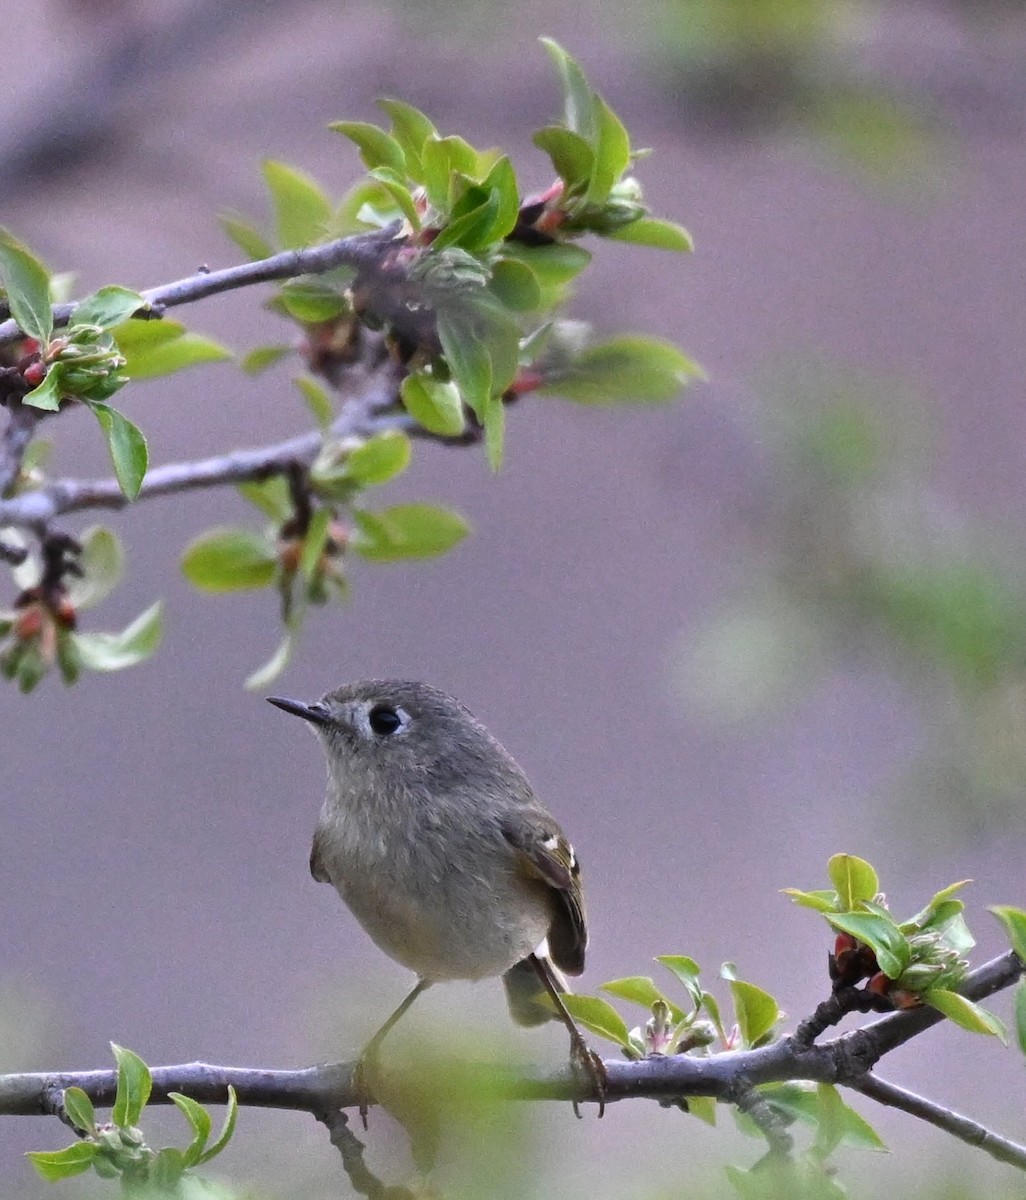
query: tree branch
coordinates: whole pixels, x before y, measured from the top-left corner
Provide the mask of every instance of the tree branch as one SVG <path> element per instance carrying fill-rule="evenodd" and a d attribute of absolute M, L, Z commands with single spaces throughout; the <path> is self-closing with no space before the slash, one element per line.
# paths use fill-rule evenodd
<path fill-rule="evenodd" d="M 211 295 L 261 283 L 309 274 L 319 274 L 343 265 L 358 267 L 372 266 L 381 259 L 383 251 L 395 238 L 401 226 L 399 222 L 394 222 L 381 230 L 353 235 L 324 244 L 299 250 L 288 250 L 268 258 L 214 271 L 203 269 L 189 277 L 145 290 L 141 293 L 153 315 L 159 316 L 168 308 L 193 302 Z M 16 341 L 24 335 L 12 318 L 0 324 L 0 345 Z M 54 327 L 67 325 L 75 312 L 77 302 L 53 306 Z"/>
<path fill-rule="evenodd" d="M 1026 1172 L 1026 1147 L 1011 1141 L 964 1116 L 914 1093 L 880 1079 L 868 1073 L 846 1085 L 881 1104 L 899 1109 L 931 1124 L 974 1147 L 981 1149 L 996 1160 L 1016 1166 Z"/>

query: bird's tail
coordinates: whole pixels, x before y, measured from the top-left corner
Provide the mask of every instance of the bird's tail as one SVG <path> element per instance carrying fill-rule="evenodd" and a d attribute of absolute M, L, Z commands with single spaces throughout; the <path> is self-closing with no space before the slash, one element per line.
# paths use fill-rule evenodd
<path fill-rule="evenodd" d="M 564 977 L 547 956 L 537 954 L 528 957 L 515 964 L 502 976 L 509 1010 L 513 1019 L 517 1024 L 528 1026 L 540 1025 L 559 1016 L 538 973 L 536 963 L 540 964 L 557 992 L 565 993 L 570 990 Z"/>

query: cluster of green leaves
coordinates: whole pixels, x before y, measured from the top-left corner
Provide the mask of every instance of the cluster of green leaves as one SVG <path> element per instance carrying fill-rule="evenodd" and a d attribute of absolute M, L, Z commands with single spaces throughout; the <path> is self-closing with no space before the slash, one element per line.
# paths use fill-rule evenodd
<path fill-rule="evenodd" d="M 117 536 L 107 528 L 96 526 L 84 531 L 76 561 L 79 573 L 72 575 L 63 588 L 62 603 L 55 609 L 49 597 L 39 595 L 36 586 L 41 567 L 36 557 L 30 554 L 13 572 L 15 582 L 22 586 L 21 604 L 12 609 L 0 610 L 0 674 L 16 682 L 22 692 L 30 692 L 54 665 L 66 683 L 74 684 L 83 670 L 102 672 L 121 670 L 148 659 L 156 651 L 162 636 L 162 615 L 160 602 L 153 604 L 120 632 L 79 632 L 75 627 L 78 614 L 103 602 L 115 588 L 123 571 L 123 552 Z M 16 531 L 6 531 L 5 538 L 14 544 L 21 540 Z"/>
<path fill-rule="evenodd" d="M 503 455 L 504 397 L 510 390 L 548 390 L 585 403 L 669 400 L 698 368 L 675 348 L 654 338 L 621 338 L 576 355 L 551 314 L 566 300 L 568 284 L 589 264 L 591 254 L 571 241 L 586 232 L 680 252 L 691 248 L 690 238 L 680 226 L 648 217 L 639 182 L 629 172 L 636 157 L 622 123 L 586 80 L 578 64 L 553 42 L 544 40 L 564 83 L 564 121 L 539 131 L 534 140 L 550 156 L 559 181 L 537 199 L 524 199 L 511 160 L 495 150 L 478 150 L 457 135 L 443 136 L 425 114 L 398 100 L 379 101 L 392 122 L 389 130 L 364 122 L 340 121 L 330 127 L 356 143 L 369 174 L 336 206 L 308 175 L 279 163 L 264 164 L 281 245 L 294 248 L 347 232 L 397 226 L 405 279 L 401 297 L 372 285 L 349 288 L 352 270 L 288 282 L 273 304 L 305 326 L 358 319 L 375 328 L 384 325 L 404 348 L 407 372 L 400 393 L 408 413 L 431 433 L 452 437 L 465 431 L 468 411 L 484 430 L 488 459 L 497 468 Z M 235 216 L 225 219 L 225 229 L 248 254 L 261 257 L 273 248 L 258 230 Z M 288 347 L 270 346 L 256 349 L 245 362 L 255 370 L 274 362 Z"/>
<path fill-rule="evenodd" d="M 964 902 L 955 895 L 970 881 L 959 881 L 937 892 L 921 910 L 907 920 L 897 921 L 889 910 L 875 870 L 867 861 L 845 853 L 831 857 L 828 869 L 833 888 L 809 892 L 785 889 L 795 903 L 821 913 L 836 932 L 855 941 L 855 946 L 841 940 L 835 961 L 852 949 L 867 948 L 871 955 L 855 964 L 856 978 L 868 978 L 868 988 L 892 999 L 896 1007 L 931 1006 L 967 1030 L 1007 1039 L 1001 1020 L 957 991 L 970 968 L 966 954 L 976 944 L 963 917 Z M 995 909 L 1008 928 L 1010 909 Z"/>
<path fill-rule="evenodd" d="M 354 554 L 365 560 L 381 562 L 431 558 L 446 553 L 465 537 L 469 529 L 462 517 L 448 509 L 418 502 L 375 508 L 364 507 L 363 491 L 395 479 L 411 462 L 412 444 L 402 431 L 388 430 L 367 439 L 334 439 L 326 431 L 323 445 L 305 480 L 305 516 L 298 520 L 296 499 L 283 476 L 240 485 L 239 492 L 271 520 L 262 532 L 228 526 L 210 530 L 196 538 L 185 551 L 181 566 L 190 583 L 206 593 L 225 593 L 264 588 L 274 588 L 280 597 L 285 636 L 269 660 L 246 680 L 247 688 L 259 690 L 284 669 L 309 606 L 347 597 L 346 555 Z"/>
<path fill-rule="evenodd" d="M 41 379 L 23 398 L 23 403 L 45 412 L 57 412 L 65 402 L 79 401 L 92 411 L 104 433 L 119 486 L 130 501 L 137 497 L 149 461 L 146 441 L 139 428 L 106 402 L 131 378 L 143 378 L 166 374 L 184 367 L 230 357 L 227 351 L 209 340 L 188 333 L 175 322 L 132 320 L 146 315 L 148 306 L 140 294 L 119 286 L 106 286 L 77 304 L 71 321 L 64 331 L 54 330 L 52 278 L 40 260 L 6 230 L 0 230 L 0 272 L 10 313 L 30 342 Z"/>
<path fill-rule="evenodd" d="M 102 1179 L 121 1179 L 124 1194 L 178 1195 L 185 1173 L 221 1154 L 233 1135 L 237 1114 L 237 1099 L 233 1088 L 229 1087 L 227 1113 L 220 1135 L 211 1143 L 212 1118 L 200 1103 L 180 1093 L 170 1093 L 170 1098 L 186 1118 L 193 1134 L 187 1148 L 167 1147 L 156 1151 L 146 1144 L 143 1132 L 138 1126 L 152 1089 L 151 1075 L 145 1063 L 131 1051 L 112 1043 L 111 1047 L 117 1064 L 117 1091 L 109 1122 L 99 1123 L 91 1100 L 83 1089 L 69 1086 L 62 1095 L 65 1113 L 82 1138 L 59 1152 L 31 1151 L 28 1156 L 44 1180 L 55 1182 L 93 1169 Z"/>

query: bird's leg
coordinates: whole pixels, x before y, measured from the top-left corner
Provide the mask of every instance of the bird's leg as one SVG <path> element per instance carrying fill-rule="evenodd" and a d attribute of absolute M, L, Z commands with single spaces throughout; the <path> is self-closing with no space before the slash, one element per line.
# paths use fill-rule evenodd
<path fill-rule="evenodd" d="M 361 1053 L 353 1072 L 353 1084 L 359 1100 L 359 1111 L 364 1129 L 367 1129 L 368 1099 L 366 1081 L 366 1066 L 376 1059 L 381 1044 L 387 1035 L 417 999 L 431 984 L 431 980 L 419 979 L 415 986 L 372 1037 Z"/>
<path fill-rule="evenodd" d="M 555 1007 L 559 1018 L 568 1030 L 571 1044 L 571 1063 L 580 1066 L 589 1074 L 597 1094 L 599 1107 L 598 1118 L 604 1116 L 607 1072 L 601 1058 L 587 1043 L 566 1007 L 543 962 L 534 953 L 529 958 Z M 577 1117 L 581 1116 L 576 1099 L 573 1103 L 574 1112 Z"/>

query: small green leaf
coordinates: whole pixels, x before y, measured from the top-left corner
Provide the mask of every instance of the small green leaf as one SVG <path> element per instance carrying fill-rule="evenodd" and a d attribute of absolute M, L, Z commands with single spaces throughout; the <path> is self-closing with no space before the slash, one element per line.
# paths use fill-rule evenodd
<path fill-rule="evenodd" d="M 83 1089 L 74 1086 L 66 1089 L 63 1095 L 63 1105 L 66 1113 L 76 1128 L 85 1133 L 89 1133 L 95 1128 L 95 1111 L 92 1101 Z"/>
<path fill-rule="evenodd" d="M 596 1035 L 624 1047 L 629 1046 L 629 1032 L 623 1019 L 613 1006 L 606 1001 L 598 997 L 566 992 L 561 998 L 570 1015 L 579 1023 Z"/>
<path fill-rule="evenodd" d="M 1019 1047 L 1023 1054 L 1026 1055 L 1026 979 L 1021 979 L 1014 992 L 1014 1008 L 1016 1028 L 1016 1034 Z"/>
<path fill-rule="evenodd" d="M 343 470 L 346 476 L 361 487 L 379 485 L 389 481 L 405 471 L 411 461 L 412 447 L 409 439 L 402 431 L 390 430 L 371 437 L 362 445 L 351 451 L 346 457 Z"/>
<path fill-rule="evenodd" d="M 438 334 L 447 363 L 464 401 L 471 410 L 483 421 L 485 409 L 492 390 L 492 363 L 486 345 L 477 335 L 468 320 L 440 312 L 437 319 Z"/>
<path fill-rule="evenodd" d="M 84 401 L 96 417 L 106 438 L 114 470 L 121 490 L 128 500 L 135 500 L 139 493 L 148 464 L 148 451 L 146 439 L 140 430 L 119 412 L 104 403 L 96 401 Z"/>
<path fill-rule="evenodd" d="M 519 187 L 515 172 L 508 156 L 502 155 L 493 165 L 482 183 L 483 190 L 495 194 L 498 199 L 498 211 L 490 233 L 490 240 L 496 242 L 503 240 L 515 227 L 519 216 L 520 204 Z"/>
<path fill-rule="evenodd" d="M 64 370 L 64 365 L 58 362 L 50 366 L 41 384 L 36 387 L 22 398 L 22 403 L 26 404 L 44 411 L 58 411 L 62 394 L 62 378 Z"/>
<path fill-rule="evenodd" d="M 186 1159 L 185 1153 L 174 1147 L 165 1147 L 158 1151 L 149 1165 L 147 1173 L 147 1182 L 154 1195 L 175 1195 L 178 1191 L 178 1185 L 188 1165 Z"/>
<path fill-rule="evenodd" d="M 253 504 L 279 525 L 284 523 L 293 513 L 293 504 L 288 484 L 284 477 L 279 475 L 260 481 L 246 482 L 238 485 L 238 491 L 246 500 Z"/>
<path fill-rule="evenodd" d="M 222 229 L 226 234 L 251 260 L 256 261 L 269 257 L 274 253 L 274 249 L 257 227 L 235 213 L 225 213 L 218 218 Z"/>
<path fill-rule="evenodd" d="M 32 1162 L 40 1176 L 48 1182 L 55 1182 L 84 1172 L 89 1169 L 99 1149 L 98 1145 L 91 1141 L 80 1141 L 60 1151 L 27 1152 L 27 1156 Z"/>
<path fill-rule="evenodd" d="M 343 135 L 356 144 L 359 149 L 361 158 L 368 170 L 383 167 L 388 168 L 402 176 L 406 175 L 406 162 L 404 153 L 397 140 L 380 128 L 370 123 L 349 121 L 331 122 L 328 128 Z"/>
<path fill-rule="evenodd" d="M 246 354 L 240 362 L 241 369 L 246 373 L 252 375 L 259 374 L 293 352 L 293 347 L 288 345 L 281 344 L 277 345 L 268 345 L 255 348 Z"/>
<path fill-rule="evenodd" d="M 682 226 L 668 221 L 647 217 L 642 217 L 607 234 L 610 239 L 639 245 L 679 252 L 692 252 L 694 243 L 689 233 Z"/>
<path fill-rule="evenodd" d="M 486 401 L 483 416 L 486 455 L 489 465 L 494 472 L 498 472 L 503 465 L 505 444 L 505 407 L 500 395 L 490 395 Z"/>
<path fill-rule="evenodd" d="M 235 1128 L 238 1111 L 237 1095 L 233 1086 L 229 1085 L 227 1090 L 228 1096 L 227 1110 L 223 1127 L 217 1139 L 204 1153 L 199 1161 L 203 1163 L 209 1161 L 223 1151 L 230 1141 Z"/>
<path fill-rule="evenodd" d="M 151 606 L 119 633 L 76 633 L 71 635 L 81 666 L 92 671 L 116 671 L 135 665 L 151 657 L 159 645 L 162 634 L 161 606 L 159 602 Z"/>
<path fill-rule="evenodd" d="M 526 264 L 518 259 L 507 257 L 501 257 L 493 265 L 489 288 L 505 306 L 516 311 L 534 311 L 542 307 L 542 292 L 536 275 Z"/>
<path fill-rule="evenodd" d="M 537 131 L 532 138 L 535 145 L 550 157 L 555 171 L 564 182 L 566 195 L 586 191 L 594 169 L 595 153 L 588 141 L 572 131 L 561 126 L 550 126 Z"/>
<path fill-rule="evenodd" d="M 614 184 L 622 177 L 630 162 L 630 146 L 627 131 L 616 115 L 600 96 L 595 95 L 593 103 L 593 111 L 597 126 L 597 136 L 595 144 L 595 162 L 586 196 L 587 204 L 602 205 L 607 201 Z"/>
<path fill-rule="evenodd" d="M 820 890 L 808 892 L 793 888 L 786 888 L 781 891 L 799 906 L 809 908 L 822 913 L 837 912 L 837 894 L 832 890 Z"/>
<path fill-rule="evenodd" d="M 375 561 L 394 561 L 411 558 L 433 557 L 449 551 L 464 538 L 469 530 L 464 519 L 452 511 L 424 504 L 406 504 L 391 507 L 375 513 L 359 510 L 352 511 L 358 534 L 353 543 L 353 549 L 364 557 Z"/>
<path fill-rule="evenodd" d="M 279 291 L 276 302 L 291 316 L 302 323 L 315 324 L 332 320 L 348 310 L 348 301 L 340 288 L 332 281 L 323 277 L 300 277 L 286 282 Z"/>
<path fill-rule="evenodd" d="M 322 431 L 326 430 L 331 424 L 334 418 L 334 412 L 330 396 L 325 388 L 317 381 L 311 377 L 305 375 L 296 378 L 294 382 L 300 391 L 317 424 Z"/>
<path fill-rule="evenodd" d="M 148 1067 L 137 1054 L 112 1042 L 111 1048 L 117 1063 L 117 1085 L 115 1102 L 112 1111 L 112 1120 L 115 1125 L 124 1128 L 137 1125 L 150 1094 L 152 1083 Z"/>
<path fill-rule="evenodd" d="M 583 352 L 540 390 L 554 393 L 579 403 L 606 404 L 617 402 L 650 403 L 666 402 L 675 398 L 688 377 L 701 376 L 701 369 L 668 342 L 639 336 L 626 336 L 602 343 Z"/>
<path fill-rule="evenodd" d="M 879 891 L 879 882 L 877 874 L 870 864 L 864 860 L 855 856 L 846 854 L 838 854 L 831 857 L 828 863 L 828 873 L 838 895 L 839 905 L 842 911 L 854 911 L 862 901 L 873 900 Z"/>
<path fill-rule="evenodd" d="M 448 246 L 458 246 L 470 252 L 483 250 L 493 240 L 492 233 L 499 215 L 500 203 L 499 193 L 493 190 L 483 203 L 446 224 L 441 230 L 432 244 L 432 251 L 436 252 Z"/>
<path fill-rule="evenodd" d="M 159 377 L 196 365 L 228 360 L 232 357 L 230 350 L 207 338 L 188 332 L 184 326 L 174 321 L 164 319 L 159 321 L 128 321 L 114 328 L 112 332 L 120 351 L 126 359 L 125 373 L 134 380 Z"/>
<path fill-rule="evenodd" d="M 424 186 L 431 204 L 442 213 L 449 211 L 453 186 L 458 175 L 474 178 L 478 171 L 479 157 L 476 151 L 461 138 L 453 136 L 443 138 L 432 135 L 425 143 L 422 150 L 422 169 Z"/>
<path fill-rule="evenodd" d="M 81 301 L 76 307 L 72 315 L 72 326 L 80 324 L 95 325 L 105 329 L 111 329 L 131 318 L 135 312 L 146 308 L 146 302 L 140 294 L 123 287 L 111 285 L 101 288 L 97 292 Z"/>
<path fill-rule="evenodd" d="M 717 1102 L 715 1098 L 710 1096 L 689 1096 L 687 1101 L 689 1114 L 711 1127 L 715 1127 L 717 1118 Z"/>
<path fill-rule="evenodd" d="M 989 911 L 998 918 L 1004 927 L 1011 946 L 1021 961 L 1026 965 L 1026 911 L 1021 909 L 1005 905 L 989 906 Z"/>
<path fill-rule="evenodd" d="M 729 980 L 734 1003 L 736 1019 L 746 1046 L 758 1045 L 774 1027 L 781 1016 L 778 1004 L 774 997 L 756 985 L 725 975 Z"/>
<path fill-rule="evenodd" d="M 412 417 L 427 431 L 437 435 L 453 437 L 463 433 L 466 423 L 460 391 L 453 382 L 438 380 L 426 372 L 416 372 L 406 376 L 402 382 L 400 392 L 403 405 Z"/>
<path fill-rule="evenodd" d="M 320 508 L 313 514 L 303 540 L 299 566 L 300 574 L 308 581 L 312 579 L 320 563 L 327 540 L 332 514 L 330 509 Z"/>
<path fill-rule="evenodd" d="M 177 1092 L 169 1092 L 168 1096 L 184 1115 L 188 1121 L 193 1131 L 193 1138 L 190 1145 L 183 1153 L 183 1164 L 186 1168 L 194 1166 L 200 1161 L 212 1129 L 211 1117 L 205 1107 L 190 1097 Z"/>
<path fill-rule="evenodd" d="M 399 210 L 410 224 L 413 230 L 419 231 L 421 227 L 421 218 L 416 206 L 412 193 L 402 178 L 395 172 L 388 168 L 376 168 L 370 172 L 371 177 L 379 182 L 386 190 L 395 202 Z"/>
<path fill-rule="evenodd" d="M 250 675 L 245 681 L 244 686 L 247 691 L 260 691 L 277 678 L 287 666 L 292 654 L 294 640 L 293 631 L 289 629 L 268 661 Z"/>
<path fill-rule="evenodd" d="M 531 247 L 510 243 L 503 247 L 503 256 L 516 258 L 531 268 L 543 287 L 548 289 L 559 288 L 573 280 L 591 262 L 592 254 L 581 247 L 564 242 L 545 246 Z"/>
<path fill-rule="evenodd" d="M 68 584 L 69 597 L 77 612 L 93 607 L 108 597 L 115 588 L 122 575 L 124 554 L 120 542 L 113 530 L 100 526 L 92 526 L 82 533 L 80 540 L 82 551 L 78 558 L 78 564 L 82 572 L 81 577 L 70 577 Z"/>
<path fill-rule="evenodd" d="M 22 331 L 45 347 L 53 331 L 53 320 L 50 296 L 50 275 L 41 262 L 6 229 L 0 228 L 0 274 L 7 292 L 7 302 L 12 316 Z"/>
<path fill-rule="evenodd" d="M 920 994 L 923 1001 L 968 1031 L 998 1037 L 1002 1042 L 1007 1044 L 1007 1033 L 1003 1024 L 997 1017 L 982 1008 L 970 999 L 955 992 L 943 989 L 931 989 Z"/>
<path fill-rule="evenodd" d="M 263 162 L 263 174 L 271 195 L 279 242 L 286 249 L 301 248 L 315 243 L 323 238 L 332 216 L 332 206 L 327 196 L 313 178 L 297 169 L 273 160 Z"/>
<path fill-rule="evenodd" d="M 187 547 L 182 560 L 182 569 L 187 579 L 200 590 L 218 593 L 270 586 L 277 572 L 278 560 L 274 549 L 265 538 L 246 530 L 231 528 L 217 528 L 199 536 Z"/>
<path fill-rule="evenodd" d="M 680 955 L 659 955 L 655 960 L 669 970 L 684 987 L 696 1008 L 702 1003 L 702 990 L 699 979 L 699 968 L 697 963 L 689 957 Z"/>
<path fill-rule="evenodd" d="M 850 934 L 871 948 L 876 956 L 879 967 L 888 978 L 898 979 L 911 962 L 911 951 L 907 940 L 892 919 L 878 914 L 849 912 L 845 913 L 826 914 L 828 922 L 834 927 Z"/>
<path fill-rule="evenodd" d="M 540 40 L 557 67 L 564 92 L 564 122 L 568 128 L 590 142 L 596 134 L 596 121 L 594 107 L 595 97 L 579 65 L 552 39 L 543 36 Z"/>
<path fill-rule="evenodd" d="M 378 99 L 377 104 L 392 120 L 392 136 L 404 153 L 407 176 L 419 182 L 423 181 L 421 158 L 423 148 L 428 139 L 438 134 L 434 125 L 427 116 L 415 108 L 401 101 L 389 99 Z"/>
<path fill-rule="evenodd" d="M 639 1005 L 651 1011 L 654 1004 L 661 1002 L 667 1005 L 674 1023 L 678 1023 L 685 1019 L 685 1015 L 681 1009 L 666 998 L 650 977 L 630 976 L 608 982 L 602 985 L 600 989 L 620 998 Z"/>

